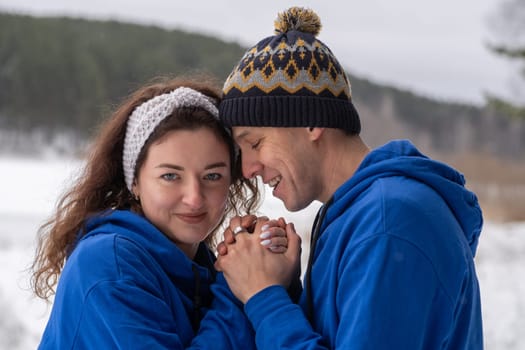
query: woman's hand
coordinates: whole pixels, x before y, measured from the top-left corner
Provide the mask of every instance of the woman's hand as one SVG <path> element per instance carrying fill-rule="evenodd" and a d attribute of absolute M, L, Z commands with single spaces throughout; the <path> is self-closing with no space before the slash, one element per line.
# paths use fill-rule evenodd
<path fill-rule="evenodd" d="M 236 216 L 231 219 L 229 227 L 224 231 L 224 240 L 217 247 L 218 256 L 227 254 L 228 249 L 227 246 L 236 242 L 235 237 L 240 234 L 253 234 L 259 236 L 260 244 L 275 253 L 283 253 L 287 250 L 288 242 L 286 234 L 286 222 L 283 217 L 276 220 L 270 220 L 266 217 L 257 217 L 253 215 L 242 216 Z"/>
<path fill-rule="evenodd" d="M 268 249 L 261 247 L 261 239 L 255 235 L 266 230 L 261 230 L 266 223 L 257 221 L 254 230 L 254 234 L 238 233 L 234 243 L 226 244 L 227 254 L 219 255 L 215 265 L 216 269 L 223 272 L 230 288 L 239 300 L 245 303 L 255 294 L 269 286 L 278 285 L 288 288 L 291 282 L 297 275 L 300 270 L 300 260 L 301 240 L 295 231 L 293 224 L 289 223 L 285 226 L 287 237 L 287 250 L 281 254 L 275 254 Z"/>

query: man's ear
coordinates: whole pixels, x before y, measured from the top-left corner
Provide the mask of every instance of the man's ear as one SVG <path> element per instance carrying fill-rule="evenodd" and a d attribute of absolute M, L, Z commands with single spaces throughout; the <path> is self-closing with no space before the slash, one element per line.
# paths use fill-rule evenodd
<path fill-rule="evenodd" d="M 315 141 L 319 140 L 322 134 L 324 133 L 325 129 L 326 128 L 315 127 L 311 127 L 307 129 L 310 141 Z"/>

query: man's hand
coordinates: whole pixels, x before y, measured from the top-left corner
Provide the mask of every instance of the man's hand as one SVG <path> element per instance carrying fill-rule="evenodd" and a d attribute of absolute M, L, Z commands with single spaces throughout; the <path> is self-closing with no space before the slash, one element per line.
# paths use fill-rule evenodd
<path fill-rule="evenodd" d="M 287 250 L 281 254 L 275 254 L 261 245 L 261 241 L 257 234 L 236 234 L 234 243 L 226 243 L 227 254 L 219 256 L 215 264 L 216 269 L 223 272 L 229 286 L 238 299 L 245 303 L 256 293 L 272 285 L 281 285 L 287 288 L 300 270 L 300 260 L 301 240 L 292 223 L 288 223 L 285 228 L 287 239 Z M 253 232 L 260 232 L 266 221 L 262 222 L 258 220 Z"/>
<path fill-rule="evenodd" d="M 231 219 L 229 227 L 224 231 L 224 240 L 218 244 L 217 249 L 218 255 L 226 255 L 228 250 L 228 245 L 234 243 L 238 234 L 245 233 L 251 233 L 259 236 L 262 245 L 275 253 L 281 253 L 285 252 L 287 248 L 286 225 L 284 218 L 280 218 L 277 220 L 270 220 L 266 217 L 257 217 L 253 215 L 242 216 L 244 217 L 237 216 Z M 255 225 L 258 223 L 265 223 L 262 225 Z"/>

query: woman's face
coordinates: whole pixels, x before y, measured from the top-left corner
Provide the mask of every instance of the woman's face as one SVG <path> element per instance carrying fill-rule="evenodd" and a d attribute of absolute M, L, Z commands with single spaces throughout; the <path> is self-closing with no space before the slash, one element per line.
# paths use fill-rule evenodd
<path fill-rule="evenodd" d="M 195 255 L 199 243 L 204 240 L 218 224 L 224 215 L 231 178 L 230 155 L 226 144 L 207 128 L 201 128 L 196 130 L 179 130 L 170 132 L 150 146 L 143 164 L 139 170 L 133 189 L 134 194 L 139 197 L 145 217 L 149 220 L 191 258 Z"/>

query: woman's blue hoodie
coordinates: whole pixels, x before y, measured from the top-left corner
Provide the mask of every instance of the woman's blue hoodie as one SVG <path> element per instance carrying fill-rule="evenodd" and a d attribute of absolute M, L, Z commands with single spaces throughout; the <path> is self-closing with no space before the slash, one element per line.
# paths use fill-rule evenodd
<path fill-rule="evenodd" d="M 473 257 L 475 253 L 482 225 L 481 211 L 474 194 L 465 189 L 463 176 L 449 166 L 426 158 L 409 141 L 394 141 L 369 153 L 353 176 L 334 193 L 332 198 L 321 210 L 326 212 L 318 220 L 319 232 L 305 282 L 305 291 L 301 296 L 299 305 L 293 304 L 284 289 L 278 286 L 269 287 L 252 297 L 244 307 L 255 329 L 258 349 L 444 349 L 483 349 L 480 294 Z M 307 321 L 310 314 L 312 322 Z"/>
<path fill-rule="evenodd" d="M 253 329 L 243 313 L 241 304 L 232 296 L 221 273 L 216 275 L 213 269 L 214 256 L 202 243 L 193 262 L 176 245 L 144 218 L 129 211 L 112 211 L 89 221 L 86 235 L 80 240 L 67 260 L 59 281 L 50 318 L 43 335 L 39 349 L 244 349 L 255 348 Z"/>

